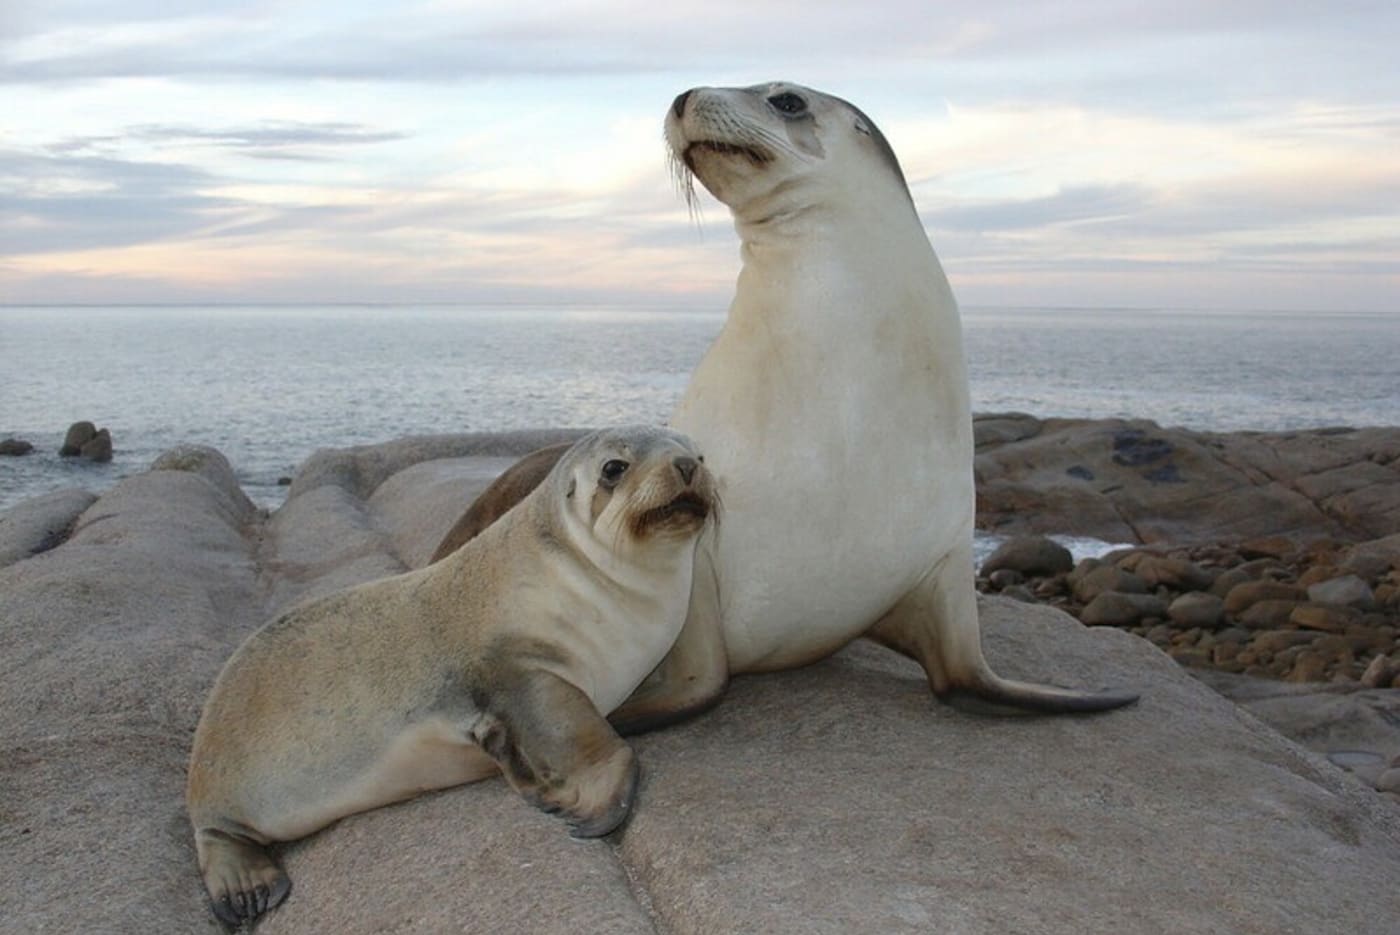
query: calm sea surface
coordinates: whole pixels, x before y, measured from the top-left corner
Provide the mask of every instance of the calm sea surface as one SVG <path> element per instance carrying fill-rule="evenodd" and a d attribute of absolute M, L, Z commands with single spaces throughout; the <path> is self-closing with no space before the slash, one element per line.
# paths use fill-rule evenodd
<path fill-rule="evenodd" d="M 284 491 L 275 484 L 317 448 L 375 443 L 410 434 L 664 421 L 694 366 L 723 323 L 723 311 L 429 307 L 0 307 L 0 438 L 16 436 L 35 443 L 33 455 L 0 459 L 0 507 L 64 485 L 102 489 L 180 443 L 211 444 L 229 457 L 251 497 L 263 505 L 277 505 Z M 965 308 L 964 323 L 975 411 L 1020 410 L 1043 416 L 1134 416 L 1201 429 L 1279 429 L 1339 425 L 1400 425 L 1400 315 Z M 111 429 L 118 454 L 110 465 L 91 465 L 56 457 L 66 426 L 83 418 Z"/>

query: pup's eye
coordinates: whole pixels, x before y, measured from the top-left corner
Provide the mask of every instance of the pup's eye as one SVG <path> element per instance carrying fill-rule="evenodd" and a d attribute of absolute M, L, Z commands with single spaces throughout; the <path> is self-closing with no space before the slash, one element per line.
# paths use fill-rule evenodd
<path fill-rule="evenodd" d="M 807 106 L 802 97 L 790 92 L 785 92 L 769 98 L 768 102 L 776 109 L 782 113 L 789 115 L 795 115 L 804 112 Z"/>
<path fill-rule="evenodd" d="M 615 459 L 605 462 L 601 469 L 600 480 L 603 486 L 610 488 L 618 483 L 629 467 L 629 462 Z"/>

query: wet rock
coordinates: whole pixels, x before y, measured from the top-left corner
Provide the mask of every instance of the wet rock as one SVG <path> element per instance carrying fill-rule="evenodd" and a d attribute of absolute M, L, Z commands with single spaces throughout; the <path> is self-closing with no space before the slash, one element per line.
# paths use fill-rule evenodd
<path fill-rule="evenodd" d="M 1299 602 L 1292 600 L 1269 599 L 1252 603 L 1237 619 L 1242 626 L 1254 629 L 1277 629 L 1289 623 L 1293 612 Z"/>
<path fill-rule="evenodd" d="M 989 584 L 997 590 L 1003 590 L 1011 586 L 1023 584 L 1025 580 L 1024 576 L 1017 570 L 1010 568 L 1001 568 L 988 575 Z"/>
<path fill-rule="evenodd" d="M 1289 682 L 1319 682 L 1324 681 L 1327 667 L 1327 660 L 1317 653 L 1303 652 L 1298 655 L 1293 667 L 1286 677 Z"/>
<path fill-rule="evenodd" d="M 1215 644 L 1212 650 L 1211 657 L 1212 664 L 1227 671 L 1242 671 L 1244 667 L 1243 663 L 1238 660 L 1243 647 L 1239 643 L 1231 642 L 1224 642 Z"/>
<path fill-rule="evenodd" d="M 92 422 L 82 421 L 71 424 L 67 431 L 59 453 L 62 457 L 76 457 L 80 455 L 82 447 L 96 436 L 97 428 Z"/>
<path fill-rule="evenodd" d="M 1168 653 L 1175 661 L 1184 666 L 1193 667 L 1204 667 L 1210 665 L 1212 661 L 1211 653 L 1198 647 L 1184 646 L 1178 646 L 1170 649 Z"/>
<path fill-rule="evenodd" d="M 1073 589 L 1082 578 L 1094 570 L 1107 564 L 1101 558 L 1086 557 L 1078 562 L 1066 577 L 1067 584 Z"/>
<path fill-rule="evenodd" d="M 1288 566 L 1274 558 L 1260 558 L 1247 561 L 1237 566 L 1238 570 L 1247 574 L 1250 579 L 1259 580 L 1278 580 L 1288 576 L 1289 572 Z"/>
<path fill-rule="evenodd" d="M 1350 608 L 1317 604 L 1300 604 L 1295 606 L 1289 616 L 1288 621 L 1292 625 L 1313 630 L 1342 633 L 1360 617 L 1360 613 Z"/>
<path fill-rule="evenodd" d="M 105 428 L 96 432 L 94 436 L 82 444 L 79 454 L 83 459 L 99 463 L 103 463 L 111 461 L 113 454 L 113 445 L 109 431 Z"/>
<path fill-rule="evenodd" d="M 1231 589 L 1224 599 L 1224 610 L 1228 614 L 1237 616 L 1261 601 L 1288 601 L 1296 603 L 1305 599 L 1306 593 L 1295 586 L 1271 581 L 1250 581 L 1238 585 Z"/>
<path fill-rule="evenodd" d="M 1032 604 L 1039 603 L 1037 596 L 1028 588 L 1023 585 L 1018 584 L 1009 586 L 1001 592 L 1003 596 L 1025 603 Z"/>
<path fill-rule="evenodd" d="M 1223 598 L 1236 586 L 1255 579 L 1252 575 L 1238 567 L 1226 569 L 1218 575 L 1210 589 L 1211 593 Z"/>
<path fill-rule="evenodd" d="M 981 574 L 988 575 L 1000 569 L 1010 569 L 1027 576 L 1037 576 L 1052 575 L 1071 571 L 1074 565 L 1072 555 L 1067 548 L 1044 536 L 1023 536 L 1011 539 L 1001 545 L 983 564 Z"/>
<path fill-rule="evenodd" d="M 1315 584 L 1341 577 L 1344 573 L 1334 565 L 1325 563 L 1312 565 L 1299 575 L 1296 582 L 1297 586 L 1306 589 Z"/>
<path fill-rule="evenodd" d="M 1167 613 L 1167 604 L 1155 595 L 1114 592 L 1104 592 L 1095 597 L 1080 613 L 1081 622 L 1091 626 L 1131 626 L 1147 618 L 1164 618 Z"/>
<path fill-rule="evenodd" d="M 1101 594 L 1108 592 L 1143 594 L 1148 591 L 1146 583 L 1139 576 L 1109 564 L 1096 568 L 1079 578 L 1073 586 L 1073 596 L 1081 603 L 1088 604 Z"/>
<path fill-rule="evenodd" d="M 1359 680 L 1362 685 L 1373 688 L 1387 688 L 1398 673 L 1389 660 L 1385 655 L 1376 655 L 1364 671 Z"/>
<path fill-rule="evenodd" d="M 0 456 L 21 456 L 26 455 L 32 452 L 34 446 L 29 441 L 11 437 L 0 441 Z"/>
<path fill-rule="evenodd" d="M 1175 589 L 1196 591 L 1208 589 L 1213 584 L 1215 576 L 1189 561 L 1184 559 L 1149 554 L 1143 557 L 1132 570 L 1151 587 L 1161 585 Z"/>
<path fill-rule="evenodd" d="M 1293 553 L 1297 546 L 1286 536 L 1265 536 L 1247 540 L 1239 545 L 1239 552 L 1245 559 L 1281 559 Z"/>
<path fill-rule="evenodd" d="M 1219 625 L 1224 615 L 1224 603 L 1222 599 L 1212 594 L 1201 592 L 1192 592 L 1181 595 L 1168 606 L 1168 615 L 1174 623 L 1182 627 L 1192 627 L 1213 628 Z"/>
<path fill-rule="evenodd" d="M 1321 637 L 1321 632 L 1311 631 L 1285 630 L 1273 630 L 1258 633 L 1249 644 L 1258 652 L 1276 654 L 1293 647 L 1311 644 Z"/>
<path fill-rule="evenodd" d="M 1368 608 L 1374 605 L 1375 600 L 1373 591 L 1367 583 L 1358 576 L 1352 574 L 1310 585 L 1307 590 L 1308 599 L 1316 603 L 1361 608 Z"/>

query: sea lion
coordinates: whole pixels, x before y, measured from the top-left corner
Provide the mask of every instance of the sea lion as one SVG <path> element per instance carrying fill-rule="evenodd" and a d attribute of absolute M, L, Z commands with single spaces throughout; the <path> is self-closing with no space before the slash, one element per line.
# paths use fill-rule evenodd
<path fill-rule="evenodd" d="M 601 836 L 621 824 L 630 809 L 639 772 L 634 755 L 603 717 L 627 697 L 670 649 L 687 614 L 697 540 L 716 506 L 715 481 L 692 442 L 668 429 L 632 427 L 592 433 L 571 446 L 536 490 L 450 559 L 409 573 L 360 585 L 294 608 L 257 630 L 230 658 L 211 692 L 194 739 L 186 795 L 200 866 L 215 915 L 232 926 L 253 919 L 285 898 L 291 884 L 265 845 L 302 837 L 346 815 L 500 772 L 529 802 L 566 818 L 575 837 Z"/>
<path fill-rule="evenodd" d="M 1083 692 L 1004 679 L 991 670 L 981 648 L 973 562 L 973 442 L 968 385 L 956 301 L 921 224 L 896 155 L 872 120 L 847 101 L 787 82 L 740 88 L 697 88 L 677 96 L 665 119 L 665 132 L 678 179 L 690 200 L 695 178 L 732 211 L 744 261 L 725 326 L 694 372 L 670 423 L 701 443 L 724 484 L 727 520 L 721 537 L 699 548 L 691 612 L 675 647 L 648 681 L 610 719 L 621 730 L 641 729 L 686 716 L 716 702 L 730 674 L 797 667 L 829 654 L 864 635 L 919 661 L 936 696 L 1002 710 L 1085 712 L 1112 709 L 1137 699 L 1130 691 Z M 496 508 L 537 481 L 545 461 L 537 454 L 499 480 Z M 462 522 L 485 523 L 490 504 L 470 509 Z"/>

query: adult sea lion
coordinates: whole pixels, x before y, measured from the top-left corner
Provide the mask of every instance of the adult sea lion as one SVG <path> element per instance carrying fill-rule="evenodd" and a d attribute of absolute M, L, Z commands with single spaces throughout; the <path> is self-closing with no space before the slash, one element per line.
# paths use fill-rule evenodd
<path fill-rule="evenodd" d="M 1085 692 L 1009 680 L 991 671 L 981 650 L 973 561 L 973 444 L 968 385 L 956 302 L 923 230 L 897 158 L 876 124 L 849 102 L 796 85 L 777 83 L 744 88 L 697 88 L 677 96 L 665 119 L 666 139 L 687 198 L 694 177 L 732 211 L 744 261 L 726 324 L 694 374 L 670 422 L 702 444 L 720 477 L 727 510 L 723 533 L 699 549 L 691 612 L 677 643 L 653 676 L 610 718 L 621 730 L 641 729 L 693 713 L 718 700 L 729 674 L 797 667 L 823 657 L 863 634 L 920 662 L 935 694 L 1019 710 L 1078 712 L 1106 710 L 1133 702 L 1137 695 L 1118 691 Z M 539 452 L 497 481 L 494 506 L 473 506 L 439 548 L 446 551 L 538 479 L 549 458 Z"/>
<path fill-rule="evenodd" d="M 291 882 L 265 849 L 270 842 L 297 839 L 349 814 L 500 772 L 529 802 L 565 818 L 578 838 L 605 835 L 625 820 L 639 774 L 634 754 L 603 717 L 629 695 L 671 648 L 687 614 L 697 540 L 716 504 L 714 480 L 691 441 L 669 429 L 631 427 L 592 433 L 570 447 L 532 494 L 449 559 L 403 575 L 374 581 L 296 607 L 257 630 L 230 658 L 212 690 L 195 735 L 186 796 L 201 869 L 215 915 L 233 926 L 256 917 L 285 898 Z"/>

